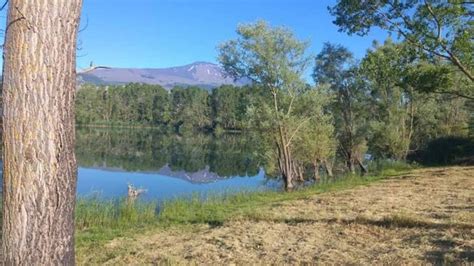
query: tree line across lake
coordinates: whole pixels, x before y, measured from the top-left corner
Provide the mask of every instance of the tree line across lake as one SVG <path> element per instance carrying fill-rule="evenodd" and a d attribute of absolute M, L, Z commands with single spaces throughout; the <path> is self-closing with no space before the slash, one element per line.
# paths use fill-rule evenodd
<path fill-rule="evenodd" d="M 78 91 L 76 101 L 76 122 L 80 125 L 151 126 L 166 126 L 171 127 L 177 131 L 190 129 L 211 130 L 218 128 L 230 130 L 241 130 L 246 128 L 247 118 L 247 109 L 252 99 L 259 97 L 259 90 L 255 87 L 250 86 L 242 87 L 235 87 L 231 85 L 224 85 L 211 91 L 196 87 L 175 87 L 169 91 L 158 85 L 132 83 L 125 85 L 97 86 L 83 85 Z"/>

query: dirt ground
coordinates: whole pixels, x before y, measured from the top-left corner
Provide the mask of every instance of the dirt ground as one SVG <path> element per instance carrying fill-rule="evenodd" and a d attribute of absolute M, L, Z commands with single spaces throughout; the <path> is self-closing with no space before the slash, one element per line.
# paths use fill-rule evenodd
<path fill-rule="evenodd" d="M 344 191 L 316 195 L 309 199 L 279 203 L 264 209 L 256 218 L 236 219 L 219 226 L 202 225 L 185 230 L 172 229 L 129 238 L 114 239 L 105 246 L 78 256 L 78 264 L 90 264 L 103 263 L 112 265 L 121 264 L 296 264 L 436 264 L 448 263 L 474 264 L 474 167 L 453 167 L 416 170 L 407 175 L 392 178 L 366 186 Z"/>

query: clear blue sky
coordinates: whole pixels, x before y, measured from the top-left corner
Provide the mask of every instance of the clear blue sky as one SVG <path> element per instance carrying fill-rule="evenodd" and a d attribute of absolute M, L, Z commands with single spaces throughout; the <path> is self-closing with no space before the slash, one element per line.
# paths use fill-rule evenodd
<path fill-rule="evenodd" d="M 326 8 L 336 2 L 332 0 L 132 0 L 84 0 L 82 19 L 82 30 L 79 36 L 80 48 L 78 52 L 78 68 L 87 67 L 92 60 L 96 65 L 106 65 L 114 67 L 166 67 L 186 64 L 196 61 L 216 62 L 217 51 L 215 46 L 224 41 L 236 37 L 235 30 L 239 23 L 253 22 L 259 19 L 264 19 L 274 26 L 283 25 L 292 29 L 299 38 L 311 41 L 310 53 L 317 54 L 325 41 L 343 44 L 353 51 L 358 58 L 362 57 L 374 39 L 385 40 L 386 34 L 379 32 L 373 32 L 368 36 L 363 38 L 338 32 L 336 26 L 331 23 L 333 19 Z M 1 21 L 4 25 L 4 10 Z"/>

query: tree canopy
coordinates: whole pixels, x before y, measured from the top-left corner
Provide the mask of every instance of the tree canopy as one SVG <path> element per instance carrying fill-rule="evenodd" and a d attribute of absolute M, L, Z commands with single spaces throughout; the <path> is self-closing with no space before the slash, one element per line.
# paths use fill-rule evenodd
<path fill-rule="evenodd" d="M 358 1 L 348 0 L 339 0 L 335 6 L 329 8 L 331 14 L 336 17 L 334 23 L 339 26 L 341 31 L 351 34 L 366 35 L 372 27 L 378 27 L 391 33 L 396 34 L 418 51 L 418 55 L 423 58 L 440 58 L 448 61 L 464 74 L 470 81 L 474 81 L 473 69 L 474 65 L 474 44 L 472 40 L 474 33 L 474 24 L 472 20 L 474 9 L 472 2 L 459 0 L 450 1 L 438 0 L 427 0 L 423 1 L 415 0 L 404 1 L 392 0 L 383 1 L 371 0 Z"/>

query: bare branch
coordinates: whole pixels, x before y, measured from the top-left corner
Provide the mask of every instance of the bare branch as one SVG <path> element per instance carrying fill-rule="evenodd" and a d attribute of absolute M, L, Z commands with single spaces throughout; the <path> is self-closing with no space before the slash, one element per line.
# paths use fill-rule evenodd
<path fill-rule="evenodd" d="M 431 15 L 435 21 L 437 29 L 437 39 L 440 43 L 441 41 L 441 30 L 442 28 L 441 23 L 437 16 L 435 14 L 430 4 L 425 0 L 425 6 L 426 6 L 428 11 Z"/>
<path fill-rule="evenodd" d="M 6 0 L 2 6 L 0 7 L 0 11 L 2 11 L 7 5 L 9 1 L 10 0 Z"/>
<path fill-rule="evenodd" d="M 300 123 L 292 134 L 287 143 L 285 146 L 285 147 L 289 147 L 289 144 L 290 146 L 292 140 L 295 136 L 297 132 L 298 132 L 302 125 L 311 119 L 311 117 L 309 117 L 305 119 Z"/>
<path fill-rule="evenodd" d="M 111 67 L 105 66 L 93 66 L 91 62 L 91 66 L 89 68 L 83 69 L 77 72 L 77 74 L 82 74 L 87 73 L 93 71 L 97 69 L 111 69 Z"/>

